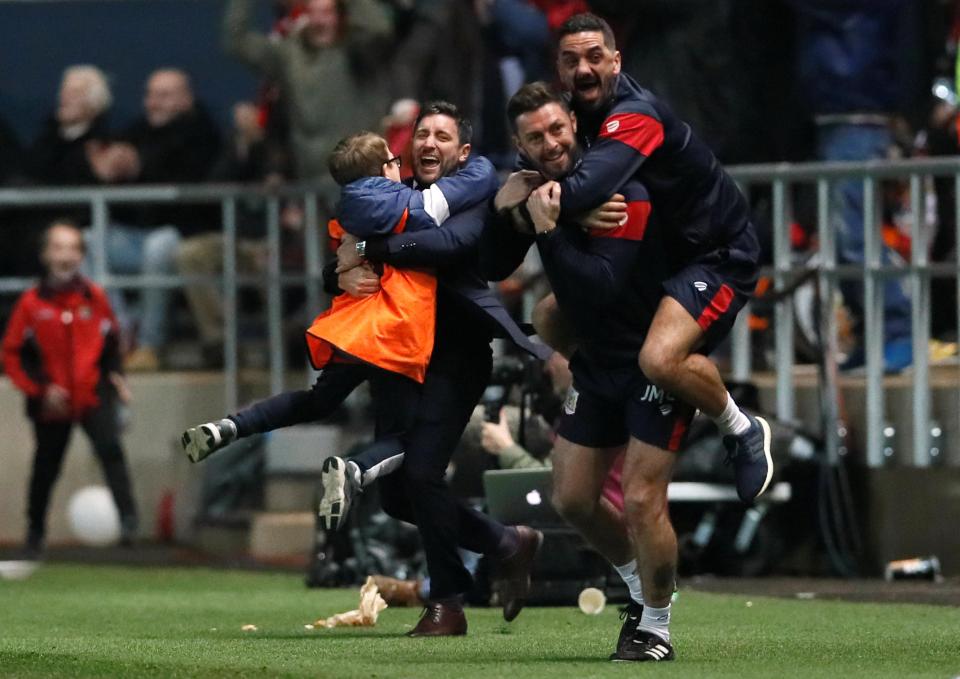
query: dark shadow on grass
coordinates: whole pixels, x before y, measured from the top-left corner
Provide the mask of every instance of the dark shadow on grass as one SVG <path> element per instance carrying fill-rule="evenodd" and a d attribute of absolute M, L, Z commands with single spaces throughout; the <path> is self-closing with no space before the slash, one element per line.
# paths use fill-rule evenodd
<path fill-rule="evenodd" d="M 400 639 L 405 637 L 403 633 L 378 632 L 374 633 L 353 632 L 332 634 L 321 632 L 315 633 L 263 634 L 252 634 L 248 636 L 229 637 L 233 639 L 251 641 L 301 640 L 311 642 L 321 641 L 328 642 L 339 640 L 351 641 L 359 639 Z"/>

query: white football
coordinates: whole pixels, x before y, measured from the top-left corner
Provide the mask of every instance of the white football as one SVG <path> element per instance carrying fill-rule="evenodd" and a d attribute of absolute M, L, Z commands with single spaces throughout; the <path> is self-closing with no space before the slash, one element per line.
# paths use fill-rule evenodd
<path fill-rule="evenodd" d="M 82 543 L 89 546 L 104 546 L 116 543 L 120 536 L 120 517 L 111 492 L 104 486 L 89 486 L 76 491 L 69 501 L 68 510 L 70 526 L 75 537 Z"/>

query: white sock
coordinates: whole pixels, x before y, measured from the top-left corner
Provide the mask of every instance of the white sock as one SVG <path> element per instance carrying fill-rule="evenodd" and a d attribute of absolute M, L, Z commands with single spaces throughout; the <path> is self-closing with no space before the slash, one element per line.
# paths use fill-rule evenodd
<path fill-rule="evenodd" d="M 642 606 L 644 602 L 642 591 L 642 584 L 638 573 L 636 560 L 635 559 L 621 566 L 614 565 L 614 567 L 628 588 L 631 599 Z"/>
<path fill-rule="evenodd" d="M 723 411 L 714 421 L 722 435 L 731 435 L 738 436 L 748 430 L 750 426 L 750 421 L 736 403 L 730 394 L 727 392 L 727 401 Z"/>
<path fill-rule="evenodd" d="M 649 606 L 645 606 L 637 629 L 640 629 L 658 635 L 666 641 L 670 640 L 669 626 L 671 614 L 671 605 L 669 602 L 665 608 L 654 608 Z"/>

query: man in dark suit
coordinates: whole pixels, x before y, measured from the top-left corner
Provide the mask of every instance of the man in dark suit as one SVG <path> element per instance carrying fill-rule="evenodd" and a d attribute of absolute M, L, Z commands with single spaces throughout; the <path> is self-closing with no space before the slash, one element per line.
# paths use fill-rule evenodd
<path fill-rule="evenodd" d="M 399 267 L 431 267 L 438 275 L 436 339 L 414 427 L 406 436 L 404 463 L 398 472 L 381 480 L 381 498 L 388 515 L 417 524 L 425 549 L 430 580 L 430 600 L 411 636 L 465 635 L 467 627 L 461 596 L 471 587 L 471 577 L 457 551 L 459 547 L 494 557 L 499 562 L 505 619 L 512 620 L 522 608 L 529 585 L 529 571 L 543 535 L 526 527 L 505 527 L 455 501 L 443 479 L 450 457 L 489 379 L 492 359 L 490 341 L 495 336 L 506 337 L 532 354 L 544 359 L 550 352 L 546 347 L 531 342 L 507 313 L 479 273 L 478 246 L 487 215 L 487 207 L 482 204 L 452 216 L 438 229 L 392 235 L 378 240 L 360 241 L 345 239 L 338 251 L 339 288 L 355 296 L 374 293 L 380 284 L 370 264 L 385 263 Z M 426 188 L 464 163 L 470 152 L 471 126 L 452 104 L 437 102 L 426 105 L 415 125 L 413 152 L 415 187 Z M 431 208 L 441 215 L 446 208 L 442 198 Z"/>

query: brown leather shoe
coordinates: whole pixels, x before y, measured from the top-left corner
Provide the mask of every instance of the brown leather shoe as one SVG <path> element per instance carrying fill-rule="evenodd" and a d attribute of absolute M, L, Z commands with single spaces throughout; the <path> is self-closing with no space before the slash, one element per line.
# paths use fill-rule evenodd
<path fill-rule="evenodd" d="M 374 581 L 381 595 L 390 607 L 424 606 L 425 602 L 420 597 L 421 580 L 402 580 L 382 575 L 373 575 Z"/>
<path fill-rule="evenodd" d="M 519 540 L 519 547 L 513 555 L 501 561 L 499 571 L 499 596 L 503 609 L 503 618 L 509 622 L 515 619 L 525 605 L 531 586 L 531 579 L 530 575 L 534 561 L 543 542 L 543 533 L 534 529 L 523 525 L 515 527 Z"/>
<path fill-rule="evenodd" d="M 428 602 L 425 606 L 418 624 L 406 635 L 410 637 L 458 636 L 465 635 L 467 631 L 467 621 L 461 605 L 456 606 L 439 602 Z"/>

